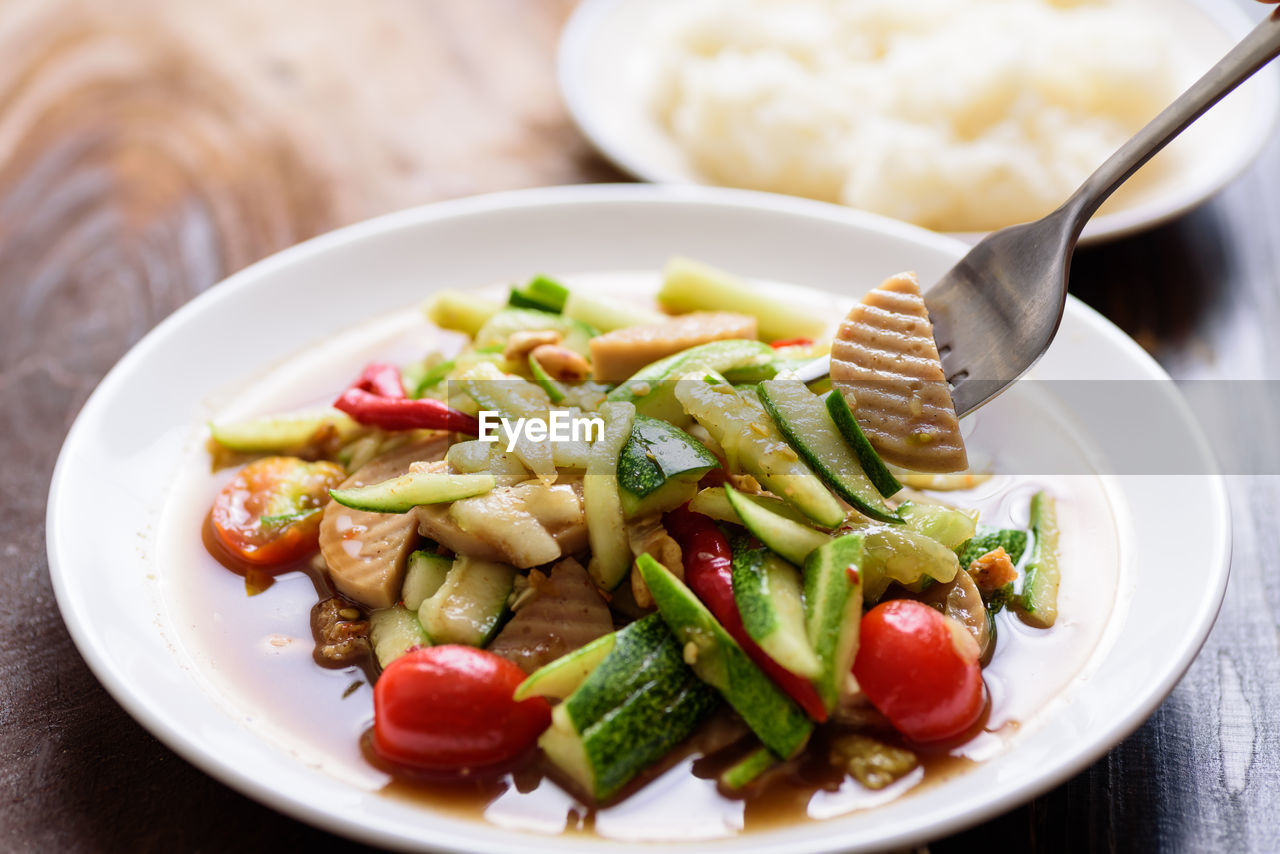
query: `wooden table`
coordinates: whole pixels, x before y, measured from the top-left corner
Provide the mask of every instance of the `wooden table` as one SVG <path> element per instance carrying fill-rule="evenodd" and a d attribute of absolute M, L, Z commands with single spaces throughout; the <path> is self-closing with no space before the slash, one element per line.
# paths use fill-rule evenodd
<path fill-rule="evenodd" d="M 249 0 L 178 4 L 161 0 L 4 0 L 0 8 L 0 484 L 0 849 L 16 851 L 353 849 L 352 845 L 283 817 L 210 780 L 157 742 L 111 701 L 76 654 L 55 606 L 46 569 L 43 523 L 48 482 L 63 435 L 98 379 L 154 324 L 194 295 L 257 258 L 329 228 L 407 205 L 501 188 L 618 179 L 572 128 L 554 91 L 550 57 L 570 0 Z M 934 843 L 933 849 L 1280 851 L 1280 479 L 1272 473 L 1231 477 L 1235 542 L 1231 584 L 1217 627 L 1187 677 L 1149 722 L 1096 765 L 1047 795 L 961 835 Z M 1204 207 L 1164 228 L 1077 255 L 1072 290 L 1125 328 L 1179 377 L 1280 379 L 1280 145 L 1279 136 L 1244 177 Z M 1241 423 L 1233 441 L 1276 445 L 1276 436 Z"/>

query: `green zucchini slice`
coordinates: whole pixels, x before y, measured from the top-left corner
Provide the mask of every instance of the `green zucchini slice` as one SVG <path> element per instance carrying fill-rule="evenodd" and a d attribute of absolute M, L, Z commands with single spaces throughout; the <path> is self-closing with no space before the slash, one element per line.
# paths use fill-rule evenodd
<path fill-rule="evenodd" d="M 809 640 L 821 663 L 821 670 L 814 683 L 829 712 L 835 709 L 849 679 L 857 649 L 862 610 L 861 575 L 864 542 L 861 534 L 854 533 L 830 541 L 812 552 L 807 559 L 804 567 L 806 620 Z"/>
<path fill-rule="evenodd" d="M 585 795 L 599 802 L 609 799 L 639 772 L 650 766 L 691 734 L 718 703 L 715 692 L 698 679 L 683 660 L 681 644 L 657 614 L 636 621 L 611 635 L 611 649 L 574 691 L 553 710 L 551 727 L 540 736 L 539 745 L 547 756 Z"/>
<path fill-rule="evenodd" d="M 359 510 L 383 513 L 405 513 L 420 505 L 445 503 L 486 493 L 492 490 L 497 482 L 492 474 L 449 474 L 437 472 L 411 472 L 383 482 L 366 486 L 330 490 L 330 496 L 340 504 Z"/>
<path fill-rule="evenodd" d="M 899 522 L 899 516 L 883 499 L 878 488 L 864 471 L 860 459 L 838 428 L 820 397 L 812 392 L 800 380 L 769 380 L 759 384 L 759 397 L 766 410 L 792 446 L 817 474 L 849 504 L 868 517 L 885 522 Z"/>
<path fill-rule="evenodd" d="M 814 723 L 746 654 L 688 587 L 646 553 L 637 558 L 637 565 L 663 619 L 680 642 L 684 658 L 702 680 L 718 690 L 768 748 L 780 757 L 790 758 L 806 744 Z"/>
<path fill-rule="evenodd" d="M 902 489 L 902 485 L 891 473 L 878 453 L 864 434 L 842 393 L 833 391 L 826 394 L 826 405 L 833 422 L 842 434 L 856 456 L 863 471 L 884 498 L 891 497 Z"/>
<path fill-rule="evenodd" d="M 435 644 L 458 644 L 482 647 L 495 636 L 509 614 L 509 602 L 517 570 L 506 564 L 474 559 L 464 555 L 457 558 L 440 588 L 422 602 L 418 612 L 419 622 Z"/>

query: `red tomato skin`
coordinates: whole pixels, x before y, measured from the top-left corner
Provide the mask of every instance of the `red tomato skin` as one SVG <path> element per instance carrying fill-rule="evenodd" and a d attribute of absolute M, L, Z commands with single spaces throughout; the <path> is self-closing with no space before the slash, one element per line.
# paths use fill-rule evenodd
<path fill-rule="evenodd" d="M 262 518 L 273 513 L 317 511 L 327 502 L 329 489 L 338 486 L 345 477 L 343 467 L 331 462 L 308 462 L 290 457 L 266 457 L 248 464 L 220 491 L 214 502 L 210 517 L 214 530 L 223 546 L 237 559 L 260 568 L 286 564 L 304 556 L 318 546 L 320 515 L 315 512 L 300 520 L 274 527 L 263 527 Z"/>
<path fill-rule="evenodd" d="M 932 608 L 911 600 L 892 600 L 876 606 L 862 618 L 859 649 L 854 664 L 854 676 L 872 704 L 890 720 L 894 727 L 911 739 L 924 742 L 952 738 L 964 732 L 978 720 L 985 705 L 985 688 L 978 660 L 962 655 L 956 648 L 944 616 Z"/>
<path fill-rule="evenodd" d="M 375 683 L 373 748 L 385 761 L 429 771 L 451 771 L 488 766 L 511 760 L 530 748 L 551 722 L 550 704 L 543 698 L 532 698 L 516 703 L 511 696 L 526 675 L 516 664 L 486 651 L 456 644 L 415 649 L 392 662 Z"/>

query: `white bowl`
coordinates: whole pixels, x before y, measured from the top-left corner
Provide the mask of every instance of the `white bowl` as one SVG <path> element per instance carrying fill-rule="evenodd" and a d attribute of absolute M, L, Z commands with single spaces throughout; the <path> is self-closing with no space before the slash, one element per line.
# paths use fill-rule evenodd
<path fill-rule="evenodd" d="M 268 368 L 363 319 L 412 305 L 435 289 L 517 280 L 535 271 L 654 270 L 674 251 L 737 270 L 848 296 L 901 269 L 917 268 L 926 282 L 939 276 L 966 248 L 952 239 L 836 206 L 740 191 L 636 186 L 596 186 L 527 191 L 461 200 L 401 212 L 326 235 L 267 259 L 206 292 L 159 325 L 123 358 L 91 396 L 66 439 L 52 482 L 48 511 L 48 552 L 58 603 L 78 648 L 105 687 L 134 717 L 175 751 L 230 786 L 297 818 L 366 842 L 398 848 L 482 852 L 626 849 L 694 850 L 694 842 L 634 846 L 581 835 L 549 836 L 507 830 L 377 794 L 386 777 L 346 763 L 355 734 L 335 734 L 330 743 L 304 743 L 274 708 L 237 689 L 235 673 L 212 667 L 185 599 L 193 567 L 163 557 L 164 522 L 189 496 L 175 486 L 178 471 L 202 465 L 203 420 Z M 1096 480 L 1115 514 L 1120 573 L 1102 639 L 1062 691 L 1021 728 L 1004 751 L 960 776 L 874 810 L 744 835 L 732 842 L 733 851 L 806 852 L 863 850 L 910 844 L 974 824 L 1054 786 L 1097 759 L 1144 720 L 1185 672 L 1211 627 L 1225 588 L 1229 543 L 1227 500 L 1218 475 L 1103 476 Z M 1140 348 L 1103 318 L 1072 299 L 1056 342 L 1034 372 L 1040 378 L 1160 380 L 1168 378 Z M 1199 467 L 1213 471 L 1212 457 L 1175 393 L 1170 391 L 1161 429 Z M 195 541 L 195 525 L 171 533 Z M 309 653 L 296 666 L 311 669 Z"/>
<path fill-rule="evenodd" d="M 558 60 L 558 85 L 572 117 L 594 146 L 618 167 L 640 179 L 657 183 L 708 184 L 648 108 L 647 86 L 653 58 L 645 48 L 654 25 L 677 0 L 585 0 L 576 9 L 561 37 Z M 1086 244 L 1109 240 L 1156 226 L 1189 211 L 1229 184 L 1260 154 L 1280 119 L 1280 71 L 1268 67 L 1221 102 L 1172 143 L 1163 157 L 1162 171 L 1144 186 L 1131 186 L 1085 226 L 1081 241 Z M 1256 3 L 1255 16 L 1246 15 L 1235 3 L 1216 0 L 1125 0 L 1173 26 L 1204 70 L 1219 59 L 1270 10 Z M 966 232 L 952 235 L 972 244 L 984 233 Z"/>

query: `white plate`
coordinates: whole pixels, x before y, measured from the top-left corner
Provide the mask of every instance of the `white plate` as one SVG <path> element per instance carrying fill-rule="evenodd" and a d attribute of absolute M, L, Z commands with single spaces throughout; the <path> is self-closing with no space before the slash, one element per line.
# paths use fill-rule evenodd
<path fill-rule="evenodd" d="M 652 58 L 644 48 L 655 23 L 663 18 L 662 11 L 681 0 L 585 0 L 576 9 L 561 37 L 557 74 L 562 95 L 574 120 L 596 148 L 621 169 L 643 180 L 659 183 L 707 183 L 649 111 L 646 92 Z M 1082 242 L 1099 242 L 1153 227 L 1190 210 L 1223 188 L 1257 157 L 1273 132 L 1280 113 L 1280 71 L 1265 69 L 1203 117 L 1168 148 L 1159 178 L 1139 187 L 1131 185 L 1086 226 Z M 1181 34 L 1201 70 L 1206 70 L 1262 18 L 1267 7 L 1259 6 L 1250 17 L 1233 3 L 1220 0 L 1126 0 L 1169 22 Z M 953 235 L 970 243 L 982 237 L 979 232 Z"/>
<path fill-rule="evenodd" d="M 47 517 L 50 569 L 60 608 L 78 648 L 107 689 L 136 719 L 181 755 L 229 785 L 299 819 L 375 844 L 466 851 L 575 851 L 623 846 L 585 836 L 538 836 L 467 821 L 377 794 L 379 775 L 338 773 L 329 755 L 352 750 L 348 734 L 336 735 L 328 753 L 274 736 L 271 704 L 255 704 L 230 687 L 235 673 L 213 672 L 181 602 L 192 568 L 157 556 L 157 530 L 167 513 L 189 497 L 174 488 L 176 472 L 200 456 L 204 417 L 269 367 L 355 322 L 411 305 L 436 288 L 516 280 L 536 271 L 656 270 L 673 250 L 767 279 L 796 281 L 837 294 L 851 294 L 900 269 L 915 268 L 929 282 L 963 253 L 963 244 L 910 226 L 830 205 L 742 191 L 631 185 L 535 190 L 456 201 L 398 213 L 317 238 L 257 264 L 215 287 L 164 321 L 123 358 L 92 395 L 67 437 L 53 480 Z M 869 812 L 739 837 L 734 851 L 850 851 L 913 843 L 977 822 L 1048 789 L 1094 761 L 1144 720 L 1184 673 L 1211 627 L 1226 584 L 1229 541 L 1227 500 L 1218 475 L 1102 478 L 1097 481 L 1116 515 L 1120 567 L 1118 588 L 1102 640 L 1063 692 L 1016 735 L 1007 750 L 959 777 Z M 1168 379 L 1140 348 L 1100 316 L 1071 299 L 1057 341 L 1035 371 L 1042 378 Z M 1160 427 L 1188 460 L 1214 471 L 1211 455 L 1176 395 L 1170 391 Z M 693 850 L 688 842 L 653 847 L 665 851 Z M 311 669 L 309 653 L 296 666 Z"/>

